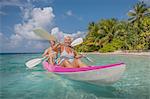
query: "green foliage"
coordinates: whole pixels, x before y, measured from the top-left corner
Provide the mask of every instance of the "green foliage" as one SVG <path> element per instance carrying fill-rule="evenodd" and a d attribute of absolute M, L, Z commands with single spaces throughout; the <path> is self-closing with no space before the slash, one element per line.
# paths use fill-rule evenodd
<path fill-rule="evenodd" d="M 116 49 L 113 45 L 108 43 L 108 44 L 103 47 L 104 48 L 99 49 L 99 52 L 112 52 L 116 50 Z"/>
<path fill-rule="evenodd" d="M 118 50 L 120 50 L 123 46 L 123 41 L 119 39 L 115 39 L 117 38 L 113 39 L 114 40 L 110 43 L 106 44 L 103 48 L 99 49 L 99 52 L 112 52 Z"/>
<path fill-rule="evenodd" d="M 127 19 L 132 23 L 141 21 L 144 16 L 149 16 L 150 12 L 148 7 L 145 6 L 147 5 L 143 3 L 145 2 L 140 2 L 136 4 L 133 8 L 133 9 L 128 12 L 128 16 L 131 18 Z"/>
<path fill-rule="evenodd" d="M 82 52 L 90 52 L 94 51 L 105 52 L 112 52 L 118 50 L 150 50 L 150 8 L 149 8 L 142 2 L 138 2 L 133 8 L 133 10 L 130 10 L 128 14 L 129 16 L 129 21 L 120 21 L 116 19 L 112 18 L 113 19 L 103 19 L 97 22 L 93 22 L 89 23 L 88 29 L 88 33 L 85 39 L 84 38 L 84 43 L 81 45 L 76 47 L 76 50 Z"/>

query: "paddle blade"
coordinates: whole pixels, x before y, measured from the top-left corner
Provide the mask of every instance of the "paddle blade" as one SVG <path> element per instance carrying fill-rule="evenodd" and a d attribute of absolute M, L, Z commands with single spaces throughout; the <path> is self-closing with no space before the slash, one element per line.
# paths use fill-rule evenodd
<path fill-rule="evenodd" d="M 83 39 L 81 38 L 79 38 L 75 40 L 71 43 L 72 48 L 73 47 L 82 43 L 83 41 Z"/>
<path fill-rule="evenodd" d="M 90 58 L 86 56 L 85 57 L 88 61 L 92 62 L 94 61 Z"/>
<path fill-rule="evenodd" d="M 33 59 L 25 63 L 26 66 L 31 69 L 32 68 L 39 64 L 39 62 L 40 64 L 43 58 L 35 58 L 37 59 Z"/>
<path fill-rule="evenodd" d="M 46 30 L 42 29 L 37 29 L 33 30 L 34 33 L 40 37 L 46 40 L 51 40 L 55 41 L 56 39 L 53 35 L 49 34 Z"/>

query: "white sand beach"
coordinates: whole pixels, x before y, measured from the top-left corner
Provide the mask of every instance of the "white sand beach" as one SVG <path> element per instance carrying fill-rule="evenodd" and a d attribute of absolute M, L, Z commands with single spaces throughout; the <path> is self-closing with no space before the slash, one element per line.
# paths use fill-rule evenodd
<path fill-rule="evenodd" d="M 95 52 L 88 52 L 83 54 L 93 54 L 106 55 L 113 55 L 111 54 L 118 55 L 137 55 L 146 56 L 150 56 L 150 51 L 146 52 L 136 52 L 122 51 L 117 51 L 113 52 L 109 52 L 105 53 Z"/>

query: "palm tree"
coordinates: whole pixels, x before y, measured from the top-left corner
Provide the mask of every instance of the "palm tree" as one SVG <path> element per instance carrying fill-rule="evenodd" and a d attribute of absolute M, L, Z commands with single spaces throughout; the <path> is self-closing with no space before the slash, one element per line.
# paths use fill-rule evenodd
<path fill-rule="evenodd" d="M 90 22 L 88 28 L 89 32 L 95 25 L 95 23 L 94 22 Z"/>
<path fill-rule="evenodd" d="M 143 30 L 143 26 L 142 22 L 145 17 L 149 17 L 150 15 L 150 8 L 146 6 L 147 5 L 143 3 L 145 2 L 141 2 L 137 3 L 134 7 L 132 11 L 131 9 L 128 13 L 128 15 L 130 18 L 128 19 L 131 24 L 132 22 L 131 26 L 132 24 L 131 28 L 132 28 L 130 32 L 132 32 L 132 39 L 131 41 L 133 42 L 131 42 L 133 49 L 137 49 L 137 46 L 139 46 L 141 42 L 140 36 Z"/>
<path fill-rule="evenodd" d="M 87 33 L 91 36 L 96 36 L 97 34 L 97 30 L 98 32 L 99 28 L 97 24 L 98 23 L 91 22 L 91 24 L 90 22 L 88 27 L 89 33 Z"/>
<path fill-rule="evenodd" d="M 123 41 L 123 46 L 122 44 L 123 49 L 127 50 L 128 49 L 130 48 L 129 42 L 128 41 L 130 33 L 129 28 L 130 24 L 128 22 L 124 21 L 119 21 L 116 27 L 117 28 L 116 32 L 114 36 L 116 37 L 114 38 L 121 39 L 119 40 Z"/>
<path fill-rule="evenodd" d="M 131 18 L 127 19 L 130 21 L 128 22 L 134 23 L 135 21 L 139 21 L 145 16 L 146 16 L 150 15 L 150 8 L 146 7 L 146 5 L 142 2 L 140 2 L 136 4 L 133 9 L 128 12 L 128 16 Z"/>
<path fill-rule="evenodd" d="M 117 23 L 117 20 L 115 19 L 111 19 L 107 20 L 101 20 L 99 24 L 99 28 L 100 28 L 98 32 L 99 35 L 97 36 L 95 40 L 95 44 L 99 44 L 99 46 L 102 46 L 106 44 L 106 43 L 110 43 L 113 39 L 117 29 L 116 27 Z"/>

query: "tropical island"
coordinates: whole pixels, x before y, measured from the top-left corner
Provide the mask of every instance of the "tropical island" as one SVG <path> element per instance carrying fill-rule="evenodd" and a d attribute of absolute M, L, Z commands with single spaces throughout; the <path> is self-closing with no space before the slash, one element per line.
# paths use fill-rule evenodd
<path fill-rule="evenodd" d="M 149 52 L 150 48 L 150 7 L 146 6 L 147 5 L 142 2 L 139 2 L 133 6 L 133 9 L 128 12 L 128 20 L 119 20 L 114 18 L 108 19 L 101 19 L 100 21 L 96 22 L 90 22 L 88 26 L 88 31 L 87 35 L 84 40 L 84 43 L 83 43 L 75 48 L 77 51 L 82 52 L 98 52 L 102 53 L 111 52 L 135 52 Z"/>

